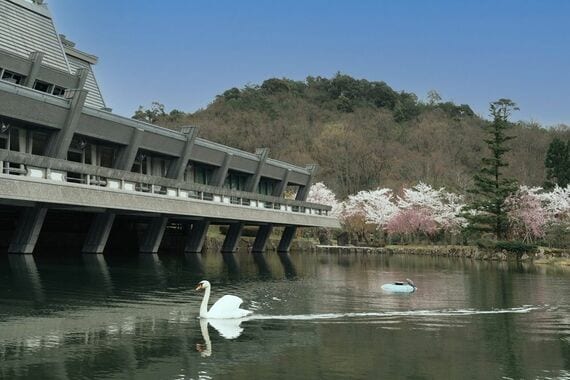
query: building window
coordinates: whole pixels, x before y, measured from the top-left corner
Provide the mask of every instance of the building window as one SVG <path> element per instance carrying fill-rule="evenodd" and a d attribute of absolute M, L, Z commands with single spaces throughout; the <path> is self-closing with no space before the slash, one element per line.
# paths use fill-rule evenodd
<path fill-rule="evenodd" d="M 6 70 L 2 73 L 2 80 L 3 80 L 16 84 L 22 84 L 25 78 L 25 76 L 17 73 Z"/>
<path fill-rule="evenodd" d="M 225 180 L 224 187 L 227 188 L 234 190 L 239 190 L 244 191 L 246 186 L 247 179 L 247 175 L 237 173 L 233 172 L 229 172 Z"/>
<path fill-rule="evenodd" d="M 65 88 L 55 85 L 54 85 L 52 94 L 56 96 L 60 96 L 63 97 L 65 93 Z"/>
<path fill-rule="evenodd" d="M 262 178 L 259 183 L 258 188 L 258 193 L 265 195 L 273 195 L 275 187 L 276 187 L 276 182 L 268 179 Z"/>
<path fill-rule="evenodd" d="M 36 80 L 34 83 L 33 89 L 46 93 L 51 93 L 52 89 L 52 85 L 46 82 L 40 81 L 41 80 Z"/>

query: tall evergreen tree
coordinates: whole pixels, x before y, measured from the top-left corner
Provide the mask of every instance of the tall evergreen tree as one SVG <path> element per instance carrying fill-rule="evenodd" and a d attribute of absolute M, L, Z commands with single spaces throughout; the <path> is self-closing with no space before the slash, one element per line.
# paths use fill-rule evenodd
<path fill-rule="evenodd" d="M 505 144 L 515 136 L 507 136 L 506 131 L 513 126 L 507 119 L 514 110 L 518 110 L 515 103 L 508 99 L 500 99 L 490 104 L 490 111 L 493 121 L 484 127 L 488 137 L 484 141 L 489 149 L 489 156 L 482 158 L 480 171 L 474 176 L 474 188 L 470 190 L 474 199 L 469 208 L 476 212 L 465 215 L 469 221 L 471 229 L 480 232 L 492 232 L 497 239 L 505 239 L 508 230 L 507 211 L 504 203 L 509 194 L 516 190 L 516 181 L 504 176 L 502 169 L 508 165 L 503 156 L 510 150 Z"/>
<path fill-rule="evenodd" d="M 566 187 L 570 182 L 570 140 L 565 143 L 557 137 L 555 137 L 549 146 L 545 160 L 545 165 L 547 169 L 545 188 L 551 188 L 558 184 L 561 187 Z"/>

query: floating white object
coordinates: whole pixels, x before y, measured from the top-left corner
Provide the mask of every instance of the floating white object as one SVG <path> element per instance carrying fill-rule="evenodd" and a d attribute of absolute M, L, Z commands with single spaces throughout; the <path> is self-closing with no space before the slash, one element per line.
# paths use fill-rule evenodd
<path fill-rule="evenodd" d="M 406 279 L 406 281 L 400 281 L 392 283 L 385 284 L 381 286 L 382 290 L 387 291 L 385 292 L 400 293 L 410 293 L 414 292 L 417 288 L 411 279 Z"/>

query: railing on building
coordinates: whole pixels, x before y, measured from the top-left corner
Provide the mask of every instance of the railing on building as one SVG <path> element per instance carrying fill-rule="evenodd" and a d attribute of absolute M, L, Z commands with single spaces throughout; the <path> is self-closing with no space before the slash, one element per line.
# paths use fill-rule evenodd
<path fill-rule="evenodd" d="M 247 207 L 270 209 L 275 211 L 327 216 L 332 207 L 329 206 L 253 193 L 234 190 L 211 186 L 192 183 L 120 170 L 30 154 L 0 149 L 0 175 L 9 176 L 25 176 L 39 180 L 101 187 L 118 191 L 133 192 L 192 200 L 207 201 Z"/>

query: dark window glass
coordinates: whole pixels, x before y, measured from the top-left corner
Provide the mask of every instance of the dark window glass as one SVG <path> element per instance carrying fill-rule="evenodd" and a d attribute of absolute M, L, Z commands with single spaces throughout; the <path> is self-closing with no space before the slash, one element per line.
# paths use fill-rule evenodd
<path fill-rule="evenodd" d="M 7 70 L 6 69 L 2 75 L 2 79 L 9 82 L 16 84 L 22 84 L 24 80 L 25 76 Z"/>
<path fill-rule="evenodd" d="M 33 87 L 34 89 L 42 92 L 49 93 L 51 92 L 51 85 L 48 83 L 42 81 L 36 80 Z"/>
<path fill-rule="evenodd" d="M 52 94 L 56 96 L 64 96 L 65 90 L 66 89 L 58 86 L 54 86 L 54 88 Z"/>
<path fill-rule="evenodd" d="M 100 146 L 99 149 L 100 152 L 101 166 L 111 168 L 113 167 L 115 158 L 115 151 L 112 147 Z"/>
<path fill-rule="evenodd" d="M 44 155 L 47 144 L 48 139 L 48 135 L 45 133 L 37 131 L 33 131 L 32 140 L 32 154 L 39 155 Z"/>

